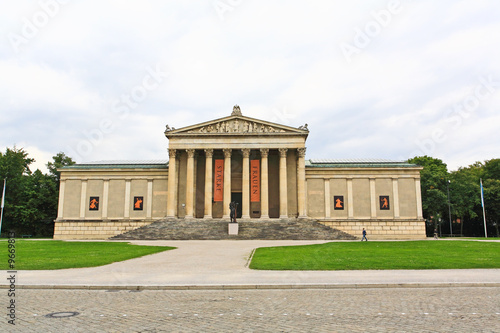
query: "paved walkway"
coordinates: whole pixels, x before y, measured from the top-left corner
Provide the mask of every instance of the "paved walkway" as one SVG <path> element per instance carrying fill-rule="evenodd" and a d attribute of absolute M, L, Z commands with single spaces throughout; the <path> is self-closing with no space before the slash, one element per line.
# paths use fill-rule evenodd
<path fill-rule="evenodd" d="M 206 241 L 131 241 L 135 244 L 176 246 L 177 249 L 99 267 L 43 271 L 18 271 L 16 283 L 18 287 L 65 288 L 139 288 L 149 289 L 176 288 L 200 288 L 204 289 L 215 288 L 311 288 L 364 287 L 427 286 L 480 286 L 484 285 L 500 287 L 500 269 L 442 270 L 396 270 L 374 271 L 265 271 L 251 270 L 246 266 L 253 249 L 260 247 L 324 243 L 328 241 L 270 241 L 262 240 L 240 241 Z M 8 281 L 2 279 L 0 286 L 6 286 Z"/>
<path fill-rule="evenodd" d="M 8 325 L 5 314 L 0 322 L 0 332 L 86 332 L 141 332 L 145 333 L 202 332 L 301 332 L 327 333 L 338 332 L 410 332 L 415 333 L 444 332 L 485 333 L 500 332 L 500 288 L 388 288 L 346 289 L 203 290 L 98 290 L 24 289 L 16 293 L 16 326 Z"/>

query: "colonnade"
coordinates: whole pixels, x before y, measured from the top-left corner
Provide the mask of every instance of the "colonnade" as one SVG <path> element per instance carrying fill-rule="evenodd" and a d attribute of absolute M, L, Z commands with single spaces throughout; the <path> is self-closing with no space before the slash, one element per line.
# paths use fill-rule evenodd
<path fill-rule="evenodd" d="M 204 219 L 213 219 L 212 206 L 214 176 L 213 163 L 214 149 L 210 148 L 203 149 L 184 149 L 187 155 L 187 170 L 186 183 L 185 218 L 194 218 L 195 214 L 194 198 L 195 178 L 195 153 L 203 151 L 205 156 L 205 172 Z M 288 218 L 287 159 L 288 150 L 296 149 L 297 162 L 297 208 L 299 217 L 306 217 L 305 192 L 305 154 L 306 148 L 278 148 L 279 156 L 279 218 Z M 269 219 L 269 168 L 268 163 L 269 148 L 258 148 L 260 155 L 260 219 Z M 167 204 L 167 217 L 178 217 L 176 210 L 178 200 L 177 181 L 179 170 L 177 170 L 176 162 L 180 149 L 169 149 L 168 197 Z M 250 218 L 250 151 L 258 149 L 239 148 L 243 157 L 242 170 L 242 218 Z M 229 219 L 230 214 L 229 205 L 231 198 L 231 156 L 235 149 L 223 148 L 224 161 L 223 180 L 223 219 Z"/>

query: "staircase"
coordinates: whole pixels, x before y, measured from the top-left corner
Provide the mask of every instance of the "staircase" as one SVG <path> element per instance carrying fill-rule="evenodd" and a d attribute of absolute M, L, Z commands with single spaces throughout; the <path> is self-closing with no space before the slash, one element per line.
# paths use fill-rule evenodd
<path fill-rule="evenodd" d="M 122 240 L 220 240 L 224 239 L 243 240 L 259 239 L 264 240 L 351 240 L 356 239 L 356 237 L 336 229 L 331 228 L 319 223 L 315 220 L 307 219 L 294 219 L 258 220 L 238 220 L 239 226 L 239 235 L 228 235 L 228 222 L 215 219 L 210 221 L 198 219 L 187 220 L 183 219 L 173 219 L 171 218 L 153 222 L 152 224 L 115 236 L 109 239 Z"/>

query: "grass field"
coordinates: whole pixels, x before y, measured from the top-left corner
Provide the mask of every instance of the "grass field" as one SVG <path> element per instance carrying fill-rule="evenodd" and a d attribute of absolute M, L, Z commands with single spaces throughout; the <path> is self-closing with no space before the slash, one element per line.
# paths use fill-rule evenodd
<path fill-rule="evenodd" d="M 259 248 L 255 252 L 250 265 L 251 269 L 268 270 L 377 270 L 400 269 L 459 269 L 482 268 L 500 268 L 500 243 L 496 242 L 461 241 L 420 241 L 386 242 L 368 241 L 370 242 L 336 242 L 313 245 Z"/>
<path fill-rule="evenodd" d="M 140 246 L 122 242 L 68 242 L 49 240 L 35 241 L 37 240 L 15 240 L 15 268 L 9 267 L 9 250 L 7 241 L 0 241 L 0 252 L 4 253 L 3 258 L 0 262 L 0 269 L 5 270 L 11 269 L 22 270 L 51 270 L 69 268 L 94 267 L 143 256 L 168 250 L 174 249 L 173 247 L 157 246 Z"/>

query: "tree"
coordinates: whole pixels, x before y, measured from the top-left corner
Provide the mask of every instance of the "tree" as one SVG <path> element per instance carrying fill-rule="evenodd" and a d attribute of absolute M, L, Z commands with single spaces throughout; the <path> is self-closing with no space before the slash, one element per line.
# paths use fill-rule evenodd
<path fill-rule="evenodd" d="M 7 184 L 5 200 L 4 221 L 3 220 L 2 230 L 8 230 L 18 226 L 24 226 L 34 214 L 35 210 L 27 204 L 30 194 L 28 190 L 27 184 L 31 175 L 31 171 L 28 166 L 36 160 L 28 157 L 28 153 L 22 148 L 19 149 L 15 147 L 13 149 L 7 148 L 4 154 L 0 153 L 0 177 L 7 179 Z"/>
<path fill-rule="evenodd" d="M 7 178 L 7 187 L 6 192 L 4 222 L 1 230 L 13 230 L 18 234 L 27 234 L 41 236 L 51 236 L 53 232 L 53 223 L 57 216 L 57 212 L 59 184 L 60 175 L 57 168 L 75 163 L 72 159 L 61 152 L 54 156 L 52 162 L 46 163 L 50 173 L 44 175 L 39 169 L 32 173 L 29 166 L 34 161 L 23 148 L 19 149 L 15 147 L 13 149 L 7 148 L 4 154 L 0 153 L 0 177 Z"/>
<path fill-rule="evenodd" d="M 59 152 L 59 153 L 52 157 L 53 161 L 54 162 L 49 162 L 47 163 L 47 167 L 51 176 L 56 180 L 57 184 L 58 185 L 59 185 L 60 177 L 60 172 L 57 171 L 57 169 L 66 166 L 75 164 L 75 160 L 74 162 L 71 157 L 66 156 L 64 152 Z"/>
<path fill-rule="evenodd" d="M 484 164 L 484 170 L 483 177 L 486 179 L 491 179 L 500 180 L 500 159 L 493 159 L 486 161 Z"/>
<path fill-rule="evenodd" d="M 486 215 L 487 222 L 490 222 L 495 228 L 496 233 L 497 237 L 500 237 L 499 229 L 500 217 L 500 159 L 494 159 L 484 162 L 483 175 L 484 196 Z"/>
<path fill-rule="evenodd" d="M 480 204 L 479 187 L 479 181 L 483 165 L 478 162 L 465 168 L 460 168 L 450 174 L 450 199 L 452 210 L 456 217 L 460 218 L 460 235 L 464 234 L 464 224 L 470 224 L 478 218 Z"/>
<path fill-rule="evenodd" d="M 448 181 L 449 177 L 446 164 L 442 160 L 426 156 L 420 156 L 408 160 L 409 163 L 416 164 L 423 167 L 420 173 L 421 177 L 422 203 L 423 215 L 428 220 L 433 220 L 435 228 L 437 228 L 439 219 L 444 216 L 448 216 L 447 207 L 448 202 L 446 182 Z"/>

